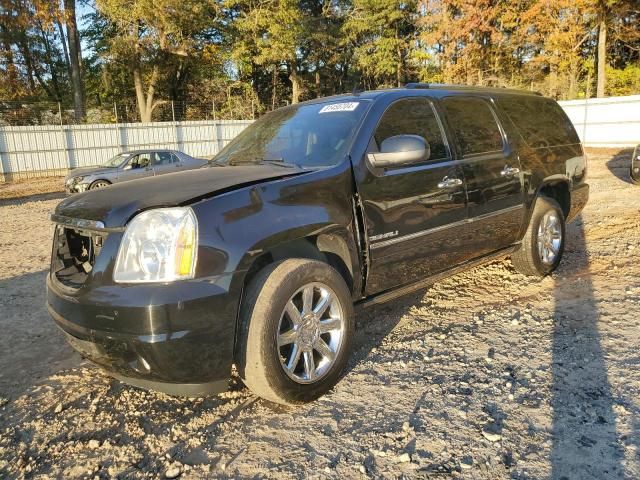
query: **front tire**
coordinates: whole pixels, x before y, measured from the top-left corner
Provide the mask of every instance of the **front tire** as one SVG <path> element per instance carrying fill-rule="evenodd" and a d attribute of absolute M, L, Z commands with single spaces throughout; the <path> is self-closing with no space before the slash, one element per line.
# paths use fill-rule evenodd
<path fill-rule="evenodd" d="M 97 180 L 90 184 L 89 190 L 93 190 L 107 187 L 108 186 L 112 184 L 109 181 L 105 180 Z"/>
<path fill-rule="evenodd" d="M 512 264 L 520 273 L 530 276 L 544 277 L 556 269 L 560 262 L 563 254 L 565 242 L 565 219 L 561 207 L 555 199 L 541 196 L 537 198 L 529 226 L 519 248 L 511 257 Z"/>
<path fill-rule="evenodd" d="M 301 259 L 290 259 L 267 266 L 250 282 L 243 300 L 240 313 L 241 328 L 236 363 L 239 374 L 243 381 L 255 394 L 273 402 L 288 405 L 300 404 L 314 400 L 330 390 L 337 382 L 349 358 L 354 330 L 353 304 L 348 287 L 338 272 L 327 264 L 318 261 Z"/>

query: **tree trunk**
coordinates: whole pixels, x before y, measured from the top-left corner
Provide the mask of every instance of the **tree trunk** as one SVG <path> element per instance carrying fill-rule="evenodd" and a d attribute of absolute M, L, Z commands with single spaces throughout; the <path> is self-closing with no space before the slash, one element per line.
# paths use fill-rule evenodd
<path fill-rule="evenodd" d="M 47 33 L 41 23 L 38 21 L 38 28 L 41 39 L 42 39 L 45 50 L 45 62 L 49 68 L 49 72 L 51 79 L 51 83 L 56 101 L 61 102 L 62 100 L 61 91 L 53 57 L 51 45 Z M 43 84 L 41 77 L 37 76 L 40 83 Z"/>
<path fill-rule="evenodd" d="M 278 67 L 278 66 L 274 64 L 273 68 L 272 77 L 272 105 L 271 110 L 275 110 L 276 100 L 277 94 L 278 72 L 277 73 Z"/>
<path fill-rule="evenodd" d="M 135 43 L 134 64 L 132 70 L 137 103 L 141 122 L 147 123 L 152 121 L 152 115 L 154 108 L 159 104 L 155 102 L 155 88 L 159 72 L 157 64 L 153 66 L 152 74 L 147 88 L 145 93 L 145 88 L 143 78 L 140 51 L 141 47 L 139 42 Z M 138 36 L 139 32 L 139 25 L 135 24 L 133 34 Z"/>
<path fill-rule="evenodd" d="M 155 85 L 158 75 L 158 66 L 153 67 L 152 75 L 148 85 L 146 93 L 145 92 L 141 69 L 138 62 L 133 69 L 134 84 L 141 122 L 147 123 L 152 121 L 152 112 L 159 103 L 155 101 Z"/>
<path fill-rule="evenodd" d="M 403 54 L 402 49 L 399 43 L 397 29 L 396 34 L 397 47 L 396 52 L 398 57 L 397 62 L 396 79 L 397 87 L 402 87 L 403 85 L 404 70 L 403 59 Z"/>
<path fill-rule="evenodd" d="M 72 73 L 67 43 L 67 38 L 63 28 L 63 26 L 60 20 L 56 20 L 56 23 L 60 37 L 60 42 L 62 46 L 64 56 L 65 64 L 67 68 L 67 72 L 70 80 L 72 79 Z"/>
<path fill-rule="evenodd" d="M 577 65 L 577 61 L 572 61 L 571 66 L 569 73 L 569 81 L 568 94 L 566 99 L 570 100 L 577 99 L 578 85 L 579 66 Z"/>
<path fill-rule="evenodd" d="M 316 63 L 315 74 L 315 81 L 316 97 L 319 98 L 321 97 L 321 77 L 319 69 L 319 65 L 320 64 Z"/>
<path fill-rule="evenodd" d="M 144 92 L 144 88 L 141 71 L 139 65 L 136 65 L 133 69 L 133 74 L 136 97 L 141 122 L 150 122 L 151 120 L 150 115 L 147 111 L 146 106 L 146 102 Z"/>
<path fill-rule="evenodd" d="M 295 104 L 299 103 L 300 93 L 300 79 L 298 75 L 296 62 L 294 61 L 290 63 L 289 81 L 290 80 L 292 84 L 292 92 L 291 103 Z"/>
<path fill-rule="evenodd" d="M 606 80 L 606 52 L 607 32 L 606 15 L 603 13 L 600 18 L 598 29 L 597 61 L 597 84 L 596 95 L 599 99 L 605 96 Z"/>
<path fill-rule="evenodd" d="M 76 0 L 64 0 L 64 5 L 66 21 L 67 33 L 69 44 L 69 60 L 71 68 L 71 78 L 73 87 L 73 91 L 75 116 L 76 121 L 82 121 L 85 116 L 85 96 L 82 75 L 82 54 L 81 50 L 80 37 L 77 26 L 76 13 Z"/>
<path fill-rule="evenodd" d="M 35 70 L 29 47 L 28 47 L 25 35 L 20 40 L 17 45 L 20 52 L 24 60 L 27 73 L 27 77 L 29 82 L 29 86 L 31 94 L 34 94 L 36 89 L 36 78 L 44 89 L 49 97 L 54 97 L 53 96 L 49 89 L 43 84 L 38 75 L 38 72 Z"/>

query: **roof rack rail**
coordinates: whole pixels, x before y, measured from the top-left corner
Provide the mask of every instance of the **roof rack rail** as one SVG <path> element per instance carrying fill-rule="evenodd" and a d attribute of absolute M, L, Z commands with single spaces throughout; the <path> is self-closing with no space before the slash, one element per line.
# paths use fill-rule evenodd
<path fill-rule="evenodd" d="M 502 86 L 500 87 L 481 87 L 469 85 L 434 83 L 410 82 L 399 88 L 412 89 L 438 89 L 465 90 L 474 91 L 472 90 L 499 91 L 505 91 L 515 93 L 543 96 L 540 92 L 534 91 L 520 90 Z"/>
<path fill-rule="evenodd" d="M 429 83 L 411 82 L 410 83 L 406 83 L 403 88 L 414 89 L 427 89 L 431 88 Z"/>

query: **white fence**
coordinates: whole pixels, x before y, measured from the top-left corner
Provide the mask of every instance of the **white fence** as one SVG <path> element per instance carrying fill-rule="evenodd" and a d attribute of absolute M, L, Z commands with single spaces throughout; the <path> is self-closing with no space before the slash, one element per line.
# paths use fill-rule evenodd
<path fill-rule="evenodd" d="M 583 100 L 561 101 L 560 104 L 573 123 L 584 145 L 590 147 L 630 147 L 640 144 L 640 95 L 633 96 L 598 98 Z"/>
<path fill-rule="evenodd" d="M 52 126 L 32 126 L 0 127 L 0 182 L 20 178 L 63 174 L 70 168 L 100 164 L 119 152 L 147 148 L 162 148 L 177 149 L 194 156 L 208 156 L 216 153 L 252 121 L 246 120 L 228 120 L 224 121 L 201 121 Z M 560 104 L 574 124 L 583 143 L 590 147 L 631 147 L 640 143 L 640 95 L 569 101 L 562 101 Z"/>
<path fill-rule="evenodd" d="M 54 126 L 32 126 L 0 127 L 0 181 L 41 176 L 63 174 L 71 168 L 100 164 L 119 152 L 150 148 L 165 148 L 179 150 L 191 155 L 201 157 L 213 155 L 250 124 L 251 120 L 227 120 L 223 121 L 203 121 L 109 124 Z"/>

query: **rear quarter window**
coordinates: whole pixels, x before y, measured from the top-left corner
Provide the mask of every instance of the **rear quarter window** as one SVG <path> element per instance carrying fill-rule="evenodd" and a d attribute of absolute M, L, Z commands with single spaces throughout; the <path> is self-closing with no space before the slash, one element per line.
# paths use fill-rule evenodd
<path fill-rule="evenodd" d="M 536 148 L 580 143 L 579 138 L 571 122 L 562 109 L 555 101 L 543 97 L 515 98 L 502 98 L 497 103 L 513 123 L 525 142 L 531 147 Z"/>

